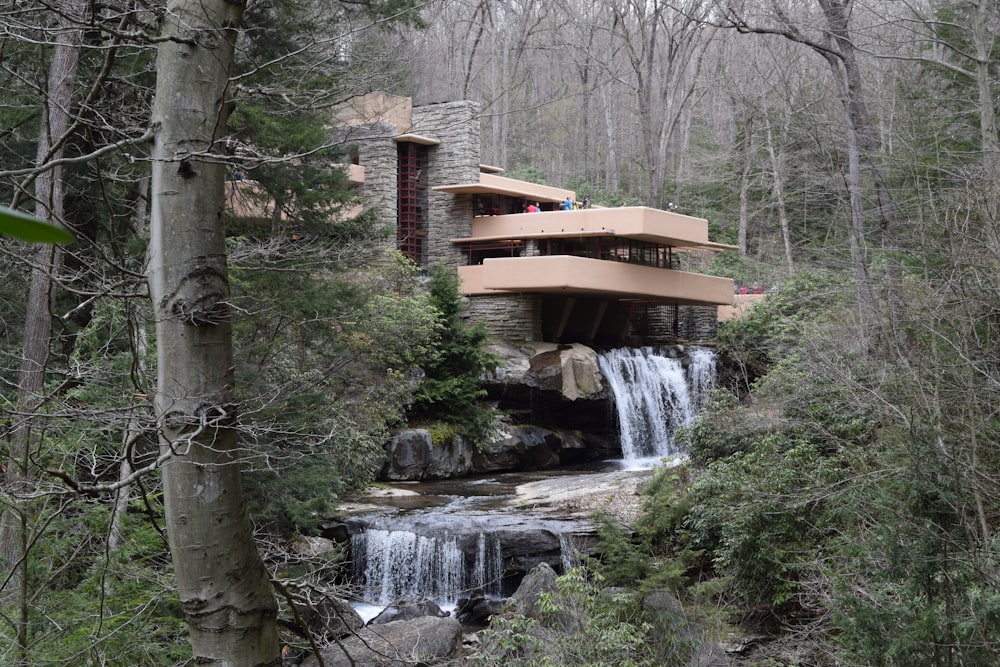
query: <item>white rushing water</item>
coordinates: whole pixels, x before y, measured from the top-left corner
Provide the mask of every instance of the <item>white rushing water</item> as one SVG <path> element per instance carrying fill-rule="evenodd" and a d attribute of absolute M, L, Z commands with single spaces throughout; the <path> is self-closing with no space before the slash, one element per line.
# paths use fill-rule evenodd
<path fill-rule="evenodd" d="M 620 348 L 603 353 L 599 358 L 601 370 L 609 384 L 617 409 L 623 458 L 626 462 L 641 460 L 675 457 L 681 454 L 674 445 L 673 435 L 678 427 L 689 422 L 701 407 L 714 384 L 715 372 L 715 353 L 708 348 L 688 348 L 689 367 L 686 372 L 681 360 L 664 356 L 654 347 Z"/>
<path fill-rule="evenodd" d="M 493 534 L 483 533 L 479 534 L 475 561 L 469 567 L 457 539 L 446 534 L 421 535 L 405 530 L 370 529 L 353 537 L 351 550 L 356 569 L 355 580 L 363 583 L 365 590 L 364 599 L 371 604 L 386 605 L 405 599 L 432 599 L 443 606 L 453 604 L 460 598 L 477 589 L 488 595 L 499 595 L 503 567 L 499 540 Z"/>

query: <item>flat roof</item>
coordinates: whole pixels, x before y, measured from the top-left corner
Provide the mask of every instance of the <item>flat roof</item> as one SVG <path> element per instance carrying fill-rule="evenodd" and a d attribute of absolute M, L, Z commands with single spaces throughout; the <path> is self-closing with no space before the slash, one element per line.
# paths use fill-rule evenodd
<path fill-rule="evenodd" d="M 433 138 L 411 133 L 404 133 L 393 137 L 392 140 L 397 143 L 414 143 L 422 145 L 438 145 L 442 142 Z"/>
<path fill-rule="evenodd" d="M 568 197 L 575 201 L 575 191 L 541 185 L 488 173 L 479 173 L 479 181 L 431 187 L 435 191 L 458 194 L 501 195 L 541 202 L 554 203 L 562 202 Z"/>
<path fill-rule="evenodd" d="M 611 208 L 540 212 L 477 217 L 473 221 L 470 236 L 450 239 L 453 244 L 466 244 L 514 239 L 573 238 L 590 237 L 613 237 L 633 239 L 682 249 L 722 251 L 736 249 L 736 246 L 713 242 L 708 239 L 708 222 L 703 219 L 647 207 L 620 207 Z"/>

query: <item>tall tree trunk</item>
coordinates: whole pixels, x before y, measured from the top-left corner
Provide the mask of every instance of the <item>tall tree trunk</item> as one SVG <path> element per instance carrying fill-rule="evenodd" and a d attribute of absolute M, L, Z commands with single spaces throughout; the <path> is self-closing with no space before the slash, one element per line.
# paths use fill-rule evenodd
<path fill-rule="evenodd" d="M 279 665 L 275 599 L 268 576 L 255 547 L 244 500 L 235 419 L 232 337 L 223 214 L 224 202 L 224 165 L 211 157 L 217 140 L 225 133 L 230 106 L 227 83 L 243 7 L 227 0 L 171 0 L 167 6 L 157 60 L 157 86 L 152 118 L 154 131 L 149 284 L 156 320 L 158 377 L 155 405 L 161 434 L 161 452 L 173 454 L 163 471 L 165 519 L 182 609 L 189 627 L 195 664 L 233 666 Z"/>
<path fill-rule="evenodd" d="M 146 431 L 138 408 L 134 408 L 122 437 L 122 452 L 119 467 L 119 482 L 121 486 L 116 492 L 111 518 L 107 548 L 109 552 L 115 552 L 120 547 L 123 536 L 122 531 L 122 524 L 131 500 L 132 486 L 128 481 L 133 472 L 133 452 L 135 443 Z M 148 349 L 148 334 L 144 320 L 137 319 L 130 328 L 131 343 L 136 362 L 136 374 L 140 380 L 145 379 L 147 371 L 146 357 Z M 135 206 L 134 223 L 135 233 L 144 236 L 148 231 L 148 217 L 150 177 L 142 177 L 139 182 Z"/>
<path fill-rule="evenodd" d="M 823 54 L 832 68 L 834 77 L 848 120 L 849 145 L 856 152 L 860 170 L 862 165 L 867 167 L 873 182 L 880 225 L 881 248 L 885 257 L 888 305 L 890 312 L 895 313 L 901 304 L 901 269 L 898 256 L 898 212 L 877 157 L 878 149 L 877 135 L 867 108 L 866 97 L 862 83 L 863 78 L 857 63 L 856 50 L 850 29 L 853 0 L 819 0 L 820 5 L 826 18 L 829 38 L 836 47 L 836 58 L 829 50 Z M 860 305 L 871 307 L 873 294 L 867 279 L 861 296 L 868 300 Z M 852 219 L 861 214 L 852 203 Z M 856 183 L 859 190 L 862 186 L 859 173 Z M 867 257 L 865 257 L 864 273 L 867 277 Z M 857 206 L 861 207 L 859 191 Z M 863 231 L 864 223 L 860 221 L 860 225 Z"/>
<path fill-rule="evenodd" d="M 604 124 L 607 146 L 605 158 L 605 170 L 604 187 L 607 192 L 614 193 L 620 189 L 620 181 L 618 168 L 616 124 L 613 115 L 612 95 L 607 92 L 606 88 L 601 89 L 602 104 L 604 111 Z"/>
<path fill-rule="evenodd" d="M 20 599 L 16 632 L 19 658 L 25 662 L 28 637 L 28 538 L 30 506 L 23 496 L 30 490 L 31 468 L 32 413 L 42 401 L 52 325 L 51 312 L 55 276 L 60 262 L 60 252 L 54 245 L 40 245 L 33 256 L 22 352 L 18 374 L 17 413 L 10 435 L 10 454 L 4 473 L 4 485 L 12 504 L 4 509 L 0 522 L 0 570 L 3 577 L 0 587 L 4 599 L 16 590 Z M 44 110 L 36 153 L 38 166 L 62 157 L 65 135 L 69 127 L 69 114 L 83 32 L 74 26 L 85 4 L 82 0 L 68 0 L 60 5 L 59 37 L 53 49 L 48 76 Z M 63 190 L 61 169 L 58 165 L 41 173 L 34 182 L 35 216 L 58 225 L 63 224 Z"/>
<path fill-rule="evenodd" d="M 749 222 L 749 192 L 751 184 L 751 177 L 754 155 L 754 119 L 752 115 L 747 117 L 742 145 L 743 161 L 739 183 L 739 205 L 738 238 L 737 244 L 739 255 L 744 258 L 747 254 L 747 237 Z"/>
<path fill-rule="evenodd" d="M 762 115 L 764 124 L 766 144 L 772 171 L 772 187 L 775 198 L 784 248 L 787 269 L 790 276 L 794 271 L 794 267 L 788 217 L 784 194 L 783 159 L 776 149 L 774 135 L 766 109 Z M 787 135 L 787 120 L 782 121 L 782 129 Z M 787 119 L 787 109 L 783 113 L 783 118 Z"/>

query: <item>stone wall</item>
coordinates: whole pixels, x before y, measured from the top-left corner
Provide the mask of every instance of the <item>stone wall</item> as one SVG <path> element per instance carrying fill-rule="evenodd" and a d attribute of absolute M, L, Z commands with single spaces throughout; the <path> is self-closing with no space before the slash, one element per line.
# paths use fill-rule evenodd
<path fill-rule="evenodd" d="M 647 345 L 668 345 L 680 341 L 705 342 L 715 338 L 717 327 L 717 307 L 688 305 L 683 306 L 663 305 L 648 305 L 632 311 L 629 335 L 630 340 L 636 344 Z"/>
<path fill-rule="evenodd" d="M 541 325 L 541 295 L 513 294 L 484 297 L 470 297 L 466 303 L 466 313 L 475 321 L 482 321 L 486 326 L 491 338 L 495 340 L 514 343 L 542 340 Z"/>
<path fill-rule="evenodd" d="M 680 336 L 687 341 L 705 342 L 715 339 L 718 325 L 717 315 L 718 307 L 713 305 L 705 306 L 692 306 L 680 306 L 679 311 L 680 324 L 679 329 Z"/>
<path fill-rule="evenodd" d="M 359 164 L 365 167 L 365 181 L 361 191 L 365 200 L 365 207 L 374 210 L 379 224 L 393 231 L 388 247 L 395 247 L 395 231 L 397 223 L 397 155 L 396 144 L 390 139 L 399 133 L 398 128 L 393 124 L 385 121 L 363 125 L 356 125 L 344 128 L 337 133 L 335 139 L 348 145 L 356 145 L 358 149 Z"/>
<path fill-rule="evenodd" d="M 471 100 L 414 107 L 411 132 L 441 141 L 429 149 L 428 184 L 443 185 L 477 182 L 479 178 L 480 146 L 479 105 Z M 457 267 L 462 262 L 462 253 L 450 240 L 469 236 L 474 215 L 472 196 L 429 191 L 428 264 L 442 263 Z"/>

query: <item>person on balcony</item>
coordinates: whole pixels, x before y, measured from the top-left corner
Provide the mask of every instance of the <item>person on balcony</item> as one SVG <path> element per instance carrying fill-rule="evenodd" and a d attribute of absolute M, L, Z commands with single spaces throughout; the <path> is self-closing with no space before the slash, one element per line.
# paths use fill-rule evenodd
<path fill-rule="evenodd" d="M 560 207 L 563 210 L 573 210 L 573 203 L 570 197 L 568 195 L 562 203 Z"/>

